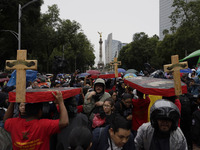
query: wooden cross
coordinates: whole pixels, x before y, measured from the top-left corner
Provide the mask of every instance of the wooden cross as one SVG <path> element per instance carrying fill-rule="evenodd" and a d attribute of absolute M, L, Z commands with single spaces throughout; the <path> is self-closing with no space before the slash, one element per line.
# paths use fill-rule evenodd
<path fill-rule="evenodd" d="M 179 64 L 179 56 L 177 55 L 173 55 L 172 57 L 171 55 L 171 60 L 172 64 L 164 65 L 164 72 L 170 73 L 168 72 L 173 72 L 174 87 L 175 91 L 175 95 L 178 96 L 182 94 L 181 81 L 180 73 L 180 69 L 184 69 L 188 68 L 188 63 L 186 62 L 180 62 Z"/>
<path fill-rule="evenodd" d="M 6 60 L 6 69 L 16 69 L 16 102 L 25 102 L 26 88 L 26 70 L 31 69 L 37 70 L 37 60 L 26 60 L 27 58 L 27 50 L 17 50 L 17 60 Z"/>
<path fill-rule="evenodd" d="M 119 77 L 118 76 L 118 65 L 121 65 L 121 61 L 117 61 L 117 57 L 114 57 L 114 61 L 109 64 L 113 66 L 114 66 L 115 72 L 115 78 Z"/>

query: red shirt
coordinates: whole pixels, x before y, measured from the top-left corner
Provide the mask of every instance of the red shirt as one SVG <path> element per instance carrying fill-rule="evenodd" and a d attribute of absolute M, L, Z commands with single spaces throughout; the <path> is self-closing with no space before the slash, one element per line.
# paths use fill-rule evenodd
<path fill-rule="evenodd" d="M 132 130 L 137 131 L 138 128 L 144 123 L 148 122 L 148 109 L 150 102 L 150 100 L 148 96 L 146 99 L 132 99 L 133 104 L 132 119 Z"/>
<path fill-rule="evenodd" d="M 37 119 L 29 121 L 24 120 L 26 119 L 18 118 L 9 118 L 11 119 L 7 119 L 4 126 L 7 131 L 11 133 L 12 142 L 13 148 L 13 150 L 49 150 L 49 146 L 50 136 L 51 135 L 55 133 L 59 132 L 59 120 L 42 119 L 38 120 Z"/>

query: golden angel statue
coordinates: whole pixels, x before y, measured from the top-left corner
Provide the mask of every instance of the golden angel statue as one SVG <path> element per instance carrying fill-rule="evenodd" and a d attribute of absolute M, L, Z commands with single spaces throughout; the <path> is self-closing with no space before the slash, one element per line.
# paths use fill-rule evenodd
<path fill-rule="evenodd" d="M 100 36 L 101 39 L 102 36 L 102 32 L 98 32 Z"/>

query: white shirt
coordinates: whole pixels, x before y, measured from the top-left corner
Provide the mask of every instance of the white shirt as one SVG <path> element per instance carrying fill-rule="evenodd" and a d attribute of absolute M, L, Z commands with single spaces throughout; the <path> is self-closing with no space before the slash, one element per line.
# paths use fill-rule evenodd
<path fill-rule="evenodd" d="M 109 138 L 108 140 L 109 146 L 107 150 L 122 150 L 122 146 L 121 148 L 116 146 L 112 139 L 111 140 L 113 149 L 111 149 L 110 140 Z"/>

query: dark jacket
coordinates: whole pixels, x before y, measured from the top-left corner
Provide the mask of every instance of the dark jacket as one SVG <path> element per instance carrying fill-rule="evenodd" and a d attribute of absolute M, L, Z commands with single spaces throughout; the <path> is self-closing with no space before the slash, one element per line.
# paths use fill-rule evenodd
<path fill-rule="evenodd" d="M 92 144 L 93 142 L 91 150 L 107 150 L 109 147 L 108 139 L 110 138 L 109 131 L 110 126 L 108 124 L 108 126 L 101 128 L 97 128 L 94 130 L 93 131 L 93 139 Z M 127 143 L 123 146 L 123 150 L 135 150 L 134 141 L 134 139 L 132 133 L 131 133 L 130 137 Z"/>
<path fill-rule="evenodd" d="M 192 139 L 195 144 L 200 147 L 200 110 L 197 110 L 193 113 L 192 118 L 192 128 L 191 129 Z"/>
<path fill-rule="evenodd" d="M 122 116 L 126 118 L 127 117 L 130 115 L 132 115 L 132 111 L 133 107 L 132 109 L 133 106 L 132 106 L 129 108 L 126 107 L 122 101 L 119 101 L 115 103 L 115 113 L 118 113 Z"/>
<path fill-rule="evenodd" d="M 68 150 L 69 144 L 69 134 L 71 133 L 72 129 L 74 129 L 76 127 L 82 126 L 86 126 L 87 128 L 88 124 L 88 119 L 86 115 L 80 113 L 78 114 L 74 117 L 70 119 L 70 122 L 68 126 L 61 130 L 58 134 L 51 138 L 51 143 L 50 141 L 51 146 L 50 150 Z"/>

